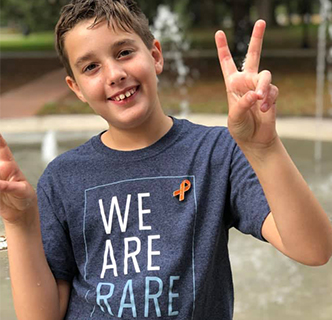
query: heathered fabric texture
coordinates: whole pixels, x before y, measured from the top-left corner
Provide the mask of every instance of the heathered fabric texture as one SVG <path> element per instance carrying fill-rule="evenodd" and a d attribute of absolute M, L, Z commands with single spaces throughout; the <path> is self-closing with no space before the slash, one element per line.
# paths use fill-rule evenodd
<path fill-rule="evenodd" d="M 99 134 L 83 145 L 60 156 L 48 166 L 38 184 L 38 194 L 44 247 L 49 264 L 56 278 L 72 281 L 72 291 L 66 320 L 80 319 L 164 319 L 231 320 L 233 313 L 233 285 L 227 245 L 229 228 L 234 227 L 263 241 L 261 230 L 262 224 L 270 210 L 256 176 L 244 156 L 231 137 L 227 129 L 222 127 L 206 127 L 190 123 L 186 120 L 173 119 L 174 123 L 170 131 L 152 146 L 137 151 L 115 151 L 104 146 Z"/>

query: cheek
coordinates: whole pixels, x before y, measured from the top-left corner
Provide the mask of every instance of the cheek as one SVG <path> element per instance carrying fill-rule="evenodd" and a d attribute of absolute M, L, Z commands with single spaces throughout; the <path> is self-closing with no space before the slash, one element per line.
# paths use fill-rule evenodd
<path fill-rule="evenodd" d="M 82 83 L 81 87 L 81 91 L 83 95 L 88 102 L 92 100 L 96 100 L 102 93 L 104 96 L 104 89 L 102 81 L 100 79 L 96 79 L 96 80 L 89 81 Z"/>
<path fill-rule="evenodd" d="M 138 63 L 136 65 L 134 71 L 133 69 L 134 74 L 138 75 L 139 74 L 142 78 L 149 79 L 152 77 L 156 77 L 157 73 L 156 72 L 156 68 L 155 61 L 150 56 L 147 60 L 146 56 L 145 59 L 140 59 Z"/>
<path fill-rule="evenodd" d="M 157 73 L 154 65 L 152 64 L 148 64 L 144 65 L 141 65 L 138 72 L 140 73 L 141 77 L 142 80 L 143 78 L 143 81 L 149 83 L 149 86 L 151 86 L 155 87 L 157 84 Z"/>

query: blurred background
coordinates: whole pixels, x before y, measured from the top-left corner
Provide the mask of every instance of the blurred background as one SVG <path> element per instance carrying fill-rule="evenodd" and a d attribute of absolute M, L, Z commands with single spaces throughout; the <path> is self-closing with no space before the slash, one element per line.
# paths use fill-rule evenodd
<path fill-rule="evenodd" d="M 159 80 L 161 102 L 167 114 L 184 116 L 199 115 L 196 119 L 209 118 L 218 121 L 220 116 L 227 114 L 227 104 L 224 84 L 214 43 L 214 33 L 221 28 L 226 32 L 231 49 L 240 70 L 247 49 L 253 24 L 259 18 L 265 19 L 267 23 L 260 68 L 270 70 L 273 75 L 273 82 L 279 87 L 278 110 L 279 123 L 290 121 L 292 131 L 283 141 L 291 156 L 332 221 L 332 12 L 332 0 L 218 0 L 138 0 L 148 18 L 155 37 L 161 40 L 166 61 L 165 69 Z M 64 81 L 65 73 L 56 56 L 53 31 L 61 7 L 69 1 L 63 0 L 1 0 L 0 9 L 0 130 L 7 140 L 17 161 L 30 182 L 35 186 L 47 163 L 55 156 L 82 143 L 93 134 L 97 133 L 104 124 L 91 128 L 87 126 L 95 121 L 89 107 L 79 101 L 70 91 Z M 332 320 L 332 261 L 323 267 L 315 268 L 305 267 L 287 258 L 266 244 L 231 229 L 230 236 L 230 253 L 234 277 L 235 295 L 235 320 Z M 4 238 L 0 238 L 0 319 L 16 320 L 12 302 L 7 256 Z M 305 134 L 313 128 L 317 135 L 308 138 Z M 5 236 L 3 226 L 0 220 L 0 237 Z M 56 130 L 64 124 L 67 129 Z M 294 119 L 300 119 L 295 127 Z"/>
<path fill-rule="evenodd" d="M 165 59 L 168 63 L 161 82 L 161 97 L 167 113 L 178 113 L 184 94 L 192 112 L 227 113 L 227 106 L 222 85 L 222 80 L 214 42 L 214 32 L 219 29 L 225 30 L 233 53 L 239 66 L 245 55 L 254 21 L 261 17 L 267 21 L 267 28 L 263 50 L 261 69 L 268 69 L 272 71 L 275 83 L 282 93 L 278 101 L 278 115 L 283 116 L 311 116 L 315 114 L 316 75 L 318 36 L 319 25 L 322 21 L 320 13 L 321 7 L 331 5 L 331 0 L 258 0 L 254 1 L 244 0 L 176 0 L 139 0 L 138 2 L 148 17 L 152 28 L 157 25 L 159 36 L 166 27 L 162 41 L 165 55 L 170 47 L 180 52 L 185 68 L 179 71 L 179 66 L 174 66 L 174 59 Z M 2 0 L 0 14 L 1 77 L 0 94 L 3 94 L 60 67 L 54 51 L 53 29 L 58 17 L 60 8 L 69 1 L 63 0 Z M 68 90 L 53 99 L 51 95 L 37 108 L 33 108 L 33 113 L 38 114 L 80 113 L 91 112 L 89 107 L 78 102 Z M 322 113 L 327 117 L 332 116 L 331 99 L 328 94 L 329 88 L 326 80 L 323 96 L 324 105 Z M 331 45 L 332 30 L 325 29 L 327 48 Z M 177 90 L 174 90 L 174 79 L 182 72 L 186 79 L 179 80 Z M 3 103 L 0 117 L 10 116 Z M 165 11 L 169 10 L 175 17 L 171 18 Z M 166 35 L 177 33 L 171 40 Z M 182 40 L 179 44 L 174 39 L 180 36 Z M 174 20 L 177 30 L 171 28 Z M 328 61 L 332 61 L 332 51 Z M 209 100 L 204 99 L 209 94 Z"/>

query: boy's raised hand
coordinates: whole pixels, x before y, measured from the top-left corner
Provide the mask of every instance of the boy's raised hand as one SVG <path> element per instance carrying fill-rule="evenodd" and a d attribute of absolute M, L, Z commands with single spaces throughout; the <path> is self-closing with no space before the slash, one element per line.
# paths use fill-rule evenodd
<path fill-rule="evenodd" d="M 218 31 L 215 36 L 219 59 L 226 86 L 229 109 L 228 120 L 229 131 L 238 144 L 243 147 L 256 148 L 263 148 L 271 145 L 277 135 L 275 127 L 276 113 L 276 108 L 275 104 L 278 94 L 278 88 L 271 84 L 271 73 L 267 71 L 258 72 L 264 33 L 266 25 L 265 21 L 259 20 L 255 24 L 249 46 L 243 71 L 238 71 L 232 57 L 228 46 L 226 37 L 224 31 Z"/>
<path fill-rule="evenodd" d="M 0 214 L 5 221 L 5 222 L 14 223 L 24 221 L 28 218 L 26 215 L 29 210 L 35 210 L 37 203 L 37 199 L 36 194 L 32 186 L 27 181 L 14 159 L 12 153 L 0 133 Z"/>

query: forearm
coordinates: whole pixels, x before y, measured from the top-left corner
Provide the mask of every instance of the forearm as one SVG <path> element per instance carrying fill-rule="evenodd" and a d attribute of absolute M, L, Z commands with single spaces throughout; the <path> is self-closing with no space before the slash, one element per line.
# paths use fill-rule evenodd
<path fill-rule="evenodd" d="M 231 55 L 224 32 L 218 31 L 215 36 L 219 59 L 225 82 L 229 109 L 228 118 L 228 124 L 229 132 L 242 150 L 252 166 L 260 181 L 271 209 L 272 213 L 265 221 L 263 225 L 263 234 L 274 245 L 284 253 L 298 261 L 308 264 L 320 264 L 328 261 L 332 253 L 332 228 L 328 218 L 308 187 L 288 155 L 276 133 L 275 127 L 276 117 L 276 102 L 279 92 L 278 88 L 271 83 L 271 73 L 265 70 L 258 74 L 260 57 L 266 23 L 260 19 L 255 24 L 249 46 L 243 71 L 238 71 Z"/>
<path fill-rule="evenodd" d="M 6 233 L 8 244 L 8 253 L 13 296 L 16 313 L 19 320 L 38 320 L 36 319 L 45 320 L 60 320 L 60 312 L 58 290 L 56 282 L 46 260 L 42 244 L 38 213 L 38 209 L 36 207 L 32 215 L 34 217 L 29 224 L 19 224 L 5 223 Z"/>
<path fill-rule="evenodd" d="M 294 259 L 303 263 L 314 265 L 326 261 L 331 257 L 332 251 L 332 229 L 331 224 L 326 214 L 311 191 L 289 156 L 278 137 L 275 142 L 268 151 L 264 150 L 253 151 L 244 147 L 242 148 L 247 158 L 257 175 L 264 191 L 272 213 L 282 244 L 281 250 L 286 254 Z"/>

